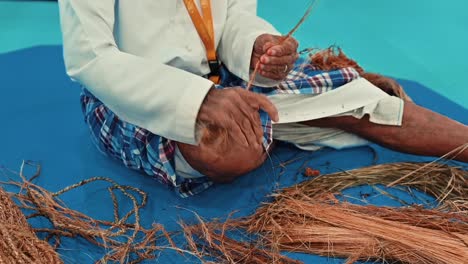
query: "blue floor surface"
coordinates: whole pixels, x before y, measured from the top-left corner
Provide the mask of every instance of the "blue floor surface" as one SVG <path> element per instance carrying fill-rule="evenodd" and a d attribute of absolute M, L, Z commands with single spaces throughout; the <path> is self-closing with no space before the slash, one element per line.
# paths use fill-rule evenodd
<path fill-rule="evenodd" d="M 61 46 L 43 46 L 0 55 L 0 81 L 3 85 L 2 103 L 0 105 L 0 117 L 3 122 L 0 137 L 0 166 L 18 170 L 22 160 L 33 160 L 41 163 L 43 167 L 42 176 L 38 178 L 37 183 L 51 191 L 55 191 L 84 179 L 96 176 L 110 177 L 120 183 L 139 187 L 149 194 L 148 206 L 143 210 L 142 218 L 144 225 L 148 226 L 155 222 L 163 224 L 168 230 L 179 230 L 178 220 L 183 219 L 191 224 L 196 220 L 193 214 L 179 207 L 193 210 L 208 219 L 227 216 L 231 211 L 238 210 L 237 216 L 247 215 L 253 212 L 275 189 L 297 183 L 304 180 L 298 169 L 305 163 L 326 173 L 366 166 L 373 163 L 374 155 L 370 148 L 366 147 L 342 151 L 325 150 L 313 153 L 299 151 L 288 145 L 281 145 L 274 151 L 271 162 L 266 162 L 264 166 L 229 185 L 218 185 L 196 197 L 188 199 L 181 199 L 170 190 L 148 177 L 126 169 L 116 162 L 103 156 L 93 147 L 79 107 L 79 87 L 71 82 L 65 74 L 61 53 Z M 112 204 L 103 184 L 93 184 L 66 194 L 62 198 L 69 206 L 93 217 L 112 219 Z M 416 82 L 400 80 L 401 84 L 405 87 L 416 102 L 464 123 L 468 123 L 468 110 L 444 98 Z M 58 251 L 67 263 L 91 263 L 103 254 L 79 240 L 66 240 Z M 402 161 L 423 161 L 432 159 L 397 153 L 377 146 L 373 146 L 378 156 L 378 163 Z M 362 192 L 373 194 L 368 198 L 373 204 L 386 205 L 398 205 L 393 201 L 366 187 L 350 189 L 347 193 L 359 199 Z M 155 263 L 198 263 L 196 260 L 180 256 L 174 253 L 164 252 Z M 342 263 L 342 260 L 301 254 L 290 254 L 294 257 L 307 263 Z M 280 176 L 279 162 L 289 160 L 299 158 L 297 161 L 287 166 L 287 170 Z M 411 199 L 401 193 L 396 194 L 404 199 Z"/>
<path fill-rule="evenodd" d="M 375 153 L 368 147 L 339 151 L 325 150 L 313 153 L 303 152 L 283 143 L 274 152 L 271 160 L 262 167 L 230 185 L 218 185 L 196 197 L 183 200 L 150 178 L 124 168 L 120 164 L 101 155 L 92 144 L 79 107 L 79 87 L 71 82 L 65 74 L 60 46 L 36 46 L 61 44 L 57 3 L 6 1 L 0 0 L 0 80 L 1 90 L 0 117 L 3 123 L 0 130 L 0 182 L 12 174 L 2 174 L 1 167 L 18 171 L 22 160 L 35 160 L 43 166 L 42 174 L 37 180 L 38 184 L 52 191 L 94 176 L 107 176 L 121 183 L 141 188 L 149 194 L 148 206 L 143 210 L 143 222 L 146 227 L 156 221 L 170 230 L 179 230 L 178 220 L 183 219 L 190 223 L 196 222 L 193 214 L 179 207 L 190 209 L 209 219 L 227 216 L 231 211 L 238 210 L 237 216 L 249 215 L 276 189 L 303 181 L 299 168 L 304 164 L 326 173 L 372 165 Z M 468 30 L 467 1 L 457 0 L 446 2 L 427 0 L 405 1 L 343 0 L 339 1 L 321 1 L 310 18 L 295 35 L 303 47 L 326 47 L 333 44 L 341 45 L 347 54 L 356 59 L 368 70 L 387 74 L 397 78 L 417 103 L 468 125 L 468 80 L 465 73 L 468 68 Z M 103 184 L 93 184 L 66 194 L 62 198 L 70 207 L 97 218 L 112 219 L 112 204 Z M 285 34 L 297 21 L 309 0 L 282 1 L 278 0 L 259 0 L 259 15 L 267 19 Z M 92 263 L 104 253 L 79 240 L 65 240 L 59 251 L 66 263 Z M 373 145 L 378 157 L 377 163 L 404 161 L 427 161 L 433 159 L 403 154 Z M 361 193 L 372 194 L 365 200 L 378 205 L 399 205 L 396 201 L 387 198 L 369 187 L 351 188 L 345 193 L 362 200 Z M 198 261 L 165 251 L 155 263 L 199 263 Z M 340 259 L 299 254 L 290 255 L 307 263 L 344 263 Z M 412 197 L 395 190 L 389 190 L 399 197 L 410 202 L 419 202 L 432 199 L 423 195 L 420 201 L 414 201 Z M 279 162 L 296 159 L 280 176 Z"/>

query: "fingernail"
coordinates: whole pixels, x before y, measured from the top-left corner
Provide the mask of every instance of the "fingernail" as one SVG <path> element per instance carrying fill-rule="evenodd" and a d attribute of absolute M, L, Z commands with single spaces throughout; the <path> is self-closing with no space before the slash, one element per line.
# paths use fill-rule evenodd
<path fill-rule="evenodd" d="M 266 56 L 262 56 L 260 59 L 261 63 L 267 63 L 267 57 Z"/>

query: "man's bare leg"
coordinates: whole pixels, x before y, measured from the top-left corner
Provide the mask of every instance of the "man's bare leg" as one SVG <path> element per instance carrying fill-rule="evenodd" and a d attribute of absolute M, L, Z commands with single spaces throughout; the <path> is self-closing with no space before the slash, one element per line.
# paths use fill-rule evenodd
<path fill-rule="evenodd" d="M 228 183 L 234 180 L 238 177 L 252 171 L 262 165 L 267 158 L 267 154 L 261 146 L 255 147 L 248 147 L 238 144 L 236 141 L 229 137 L 224 140 L 224 142 L 209 142 L 205 144 L 202 142 L 199 146 L 195 146 L 182 143 L 177 143 L 179 149 L 184 158 L 190 165 L 194 169 L 218 183 Z"/>
<path fill-rule="evenodd" d="M 403 117 L 403 123 L 401 127 L 380 125 L 369 122 L 367 118 L 359 119 L 352 117 L 334 117 L 304 122 L 304 124 L 317 127 L 326 127 L 337 128 L 360 136 L 368 140 L 392 149 L 403 152 L 412 154 L 428 156 L 435 156 L 439 157 L 463 145 L 468 143 L 468 126 L 465 125 L 410 102 L 406 102 Z M 468 150 L 466 150 L 454 159 L 468 163 Z"/>

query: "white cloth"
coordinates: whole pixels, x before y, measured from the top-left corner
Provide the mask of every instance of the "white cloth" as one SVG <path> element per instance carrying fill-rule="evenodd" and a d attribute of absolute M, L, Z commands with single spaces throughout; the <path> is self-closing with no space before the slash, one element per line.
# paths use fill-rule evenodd
<path fill-rule="evenodd" d="M 364 78 L 360 78 L 334 90 L 320 95 L 276 95 L 270 98 L 277 108 L 280 116 L 280 120 L 278 124 L 274 124 L 273 129 L 273 138 L 277 140 L 289 142 L 295 144 L 298 148 L 311 151 L 319 149 L 324 146 L 336 149 L 341 149 L 360 146 L 369 144 L 367 140 L 363 139 L 356 135 L 348 133 L 338 129 L 312 127 L 297 123 L 303 121 L 313 120 L 325 117 L 342 116 L 352 116 L 359 119 L 369 114 L 369 121 L 376 124 L 397 126 L 401 126 L 403 117 L 404 104 L 402 99 L 387 94 Z"/>
<path fill-rule="evenodd" d="M 198 111 L 207 93 L 212 86 L 212 82 L 201 77 L 209 73 L 205 48 L 194 26 L 182 0 L 59 0 L 60 13 L 64 47 L 64 56 L 68 75 L 83 85 L 123 120 L 144 128 L 155 134 L 180 142 L 195 144 L 195 123 Z M 260 35 L 266 33 L 279 35 L 273 26 L 256 16 L 257 0 L 212 0 L 212 7 L 218 56 L 231 72 L 245 80 L 249 79 L 251 53 L 255 39 Z M 276 85 L 274 81 L 258 77 L 257 85 L 269 86 Z"/>
<path fill-rule="evenodd" d="M 401 111 L 400 104 L 395 104 L 382 99 L 394 98 L 400 101 L 397 97 L 392 97 L 368 81 L 364 78 L 358 78 L 336 89 L 320 94 L 276 94 L 268 97 L 278 110 L 279 118 L 278 124 L 293 123 L 341 115 L 351 115 L 357 118 L 361 118 L 366 114 L 370 114 L 370 121 L 374 123 L 386 125 L 401 125 L 401 119 L 393 117 L 393 115 L 401 115 Z M 379 104 L 386 104 L 387 101 L 389 105 L 378 108 Z M 382 107 L 385 112 L 381 114 Z M 386 115 L 392 115 L 390 119 Z"/>

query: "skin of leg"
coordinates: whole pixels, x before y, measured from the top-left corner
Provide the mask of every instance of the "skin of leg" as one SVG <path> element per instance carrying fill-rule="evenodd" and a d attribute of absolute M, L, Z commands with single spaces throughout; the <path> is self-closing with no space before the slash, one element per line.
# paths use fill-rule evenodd
<path fill-rule="evenodd" d="M 246 147 L 236 142 L 229 137 L 223 139 L 222 142 L 212 142 L 204 143 L 203 141 L 197 146 L 181 143 L 177 143 L 179 149 L 181 153 L 192 168 L 205 175 L 215 182 L 220 183 L 230 183 L 238 177 L 256 169 L 263 164 L 267 157 L 267 154 L 261 146 L 257 147 Z"/>
<path fill-rule="evenodd" d="M 413 154 L 427 156 L 435 156 L 439 157 L 463 145 L 468 143 L 468 126 L 465 125 L 451 119 L 410 102 L 405 102 L 402 126 L 388 126 L 371 123 L 368 118 L 358 119 L 351 117 L 333 117 L 304 122 L 304 124 L 316 127 L 322 127 L 337 128 L 360 136 L 368 140 L 397 151 Z M 465 151 L 453 159 L 468 163 L 468 150 Z"/>

